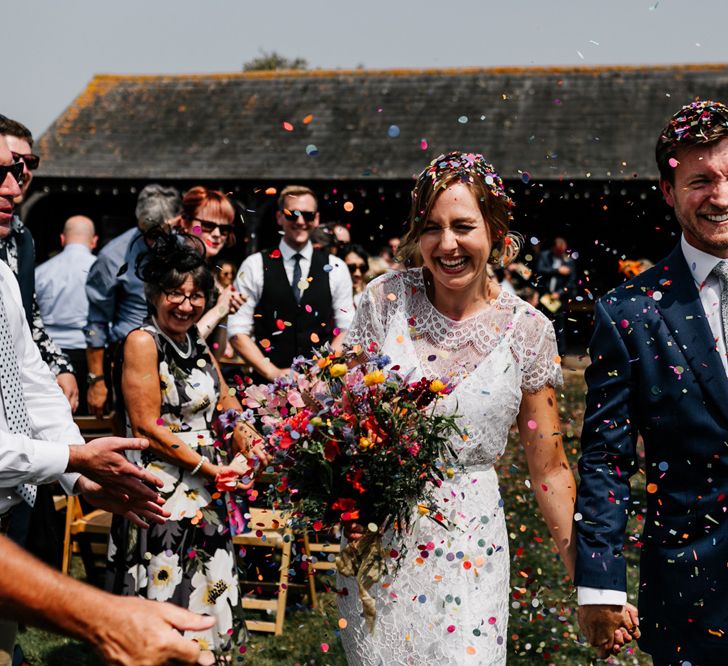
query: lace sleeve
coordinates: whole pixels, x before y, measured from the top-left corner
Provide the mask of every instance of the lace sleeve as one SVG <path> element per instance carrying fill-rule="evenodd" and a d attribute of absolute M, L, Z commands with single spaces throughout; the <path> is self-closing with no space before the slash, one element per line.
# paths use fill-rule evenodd
<path fill-rule="evenodd" d="M 557 387 L 564 383 L 558 353 L 554 328 L 550 321 L 539 312 L 537 316 L 531 318 L 530 325 L 523 327 L 523 337 L 522 378 L 521 387 L 524 392 L 533 393 L 547 386 Z"/>
<path fill-rule="evenodd" d="M 352 325 L 347 334 L 346 342 L 351 345 L 360 344 L 366 349 L 372 342 L 381 346 L 385 338 L 387 312 L 386 299 L 384 284 L 389 281 L 379 278 L 370 283 L 362 296 L 360 303 L 356 311 Z"/>

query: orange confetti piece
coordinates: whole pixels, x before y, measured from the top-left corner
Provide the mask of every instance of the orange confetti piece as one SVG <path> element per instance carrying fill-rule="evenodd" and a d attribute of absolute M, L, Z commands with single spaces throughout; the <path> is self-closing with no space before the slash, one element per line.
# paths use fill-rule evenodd
<path fill-rule="evenodd" d="M 396 337 L 397 344 L 398 343 L 402 344 L 404 341 L 404 337 L 401 335 L 400 335 Z"/>
<path fill-rule="evenodd" d="M 388 293 L 386 296 L 387 299 L 391 301 L 396 301 L 397 299 L 397 298 L 396 294 L 392 293 Z"/>
<path fill-rule="evenodd" d="M 270 348 L 271 344 L 271 341 L 268 339 L 262 339 L 258 342 L 260 342 L 261 347 L 266 348 Z"/>
<path fill-rule="evenodd" d="M 320 342 L 320 338 L 319 337 L 316 333 L 312 333 L 310 336 L 310 340 L 315 344 L 316 344 Z"/>
<path fill-rule="evenodd" d="M 476 650 L 474 647 L 470 646 L 469 645 L 466 649 L 466 653 L 470 655 L 472 655 L 476 654 Z"/>
<path fill-rule="evenodd" d="M 338 621 L 338 625 L 340 629 L 345 629 L 348 625 L 348 621 L 344 618 L 340 618 Z"/>
<path fill-rule="evenodd" d="M 277 193 L 277 189 L 274 187 L 268 187 L 267 189 L 266 187 L 265 194 L 268 195 L 274 195 Z"/>
<path fill-rule="evenodd" d="M 656 493 L 658 488 L 657 484 L 653 483 L 649 483 L 646 487 L 646 491 L 651 494 L 652 494 Z"/>
<path fill-rule="evenodd" d="M 311 114 L 309 114 L 304 117 L 302 122 L 305 124 L 309 124 L 313 119 L 315 117 Z"/>
<path fill-rule="evenodd" d="M 344 203 L 343 207 L 346 212 L 352 212 L 354 208 L 354 203 L 348 201 Z"/>

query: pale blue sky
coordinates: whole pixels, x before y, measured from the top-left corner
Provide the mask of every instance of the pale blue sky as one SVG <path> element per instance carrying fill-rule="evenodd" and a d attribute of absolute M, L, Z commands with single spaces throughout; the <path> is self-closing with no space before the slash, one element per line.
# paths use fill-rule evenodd
<path fill-rule="evenodd" d="M 728 62 L 725 32 L 728 25 L 728 0 L 541 0 L 319 0 L 295 1 L 197 0 L 27 0 L 6 5 L 3 15 L 3 50 L 12 66 L 3 68 L 5 76 L 0 89 L 0 112 L 26 123 L 37 136 L 48 127 L 96 73 L 188 73 L 240 71 L 242 63 L 253 58 L 262 50 L 306 58 L 312 67 L 333 68 L 453 67 L 462 66 L 525 66 Z"/>

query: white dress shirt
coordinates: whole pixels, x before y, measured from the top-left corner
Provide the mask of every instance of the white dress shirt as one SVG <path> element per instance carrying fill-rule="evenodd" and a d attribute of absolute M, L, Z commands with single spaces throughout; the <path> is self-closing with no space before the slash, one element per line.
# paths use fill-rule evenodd
<path fill-rule="evenodd" d="M 258 252 L 250 256 L 243 262 L 235 281 L 235 288 L 246 296 L 247 300 L 235 313 L 229 315 L 227 324 L 228 338 L 240 334 L 252 336 L 253 332 L 255 310 L 263 291 L 264 274 L 262 253 Z M 345 263 L 334 255 L 329 255 L 328 263 L 333 269 L 328 273 L 332 302 L 332 310 L 335 326 L 342 331 L 348 330 L 353 319 L 355 309 L 353 303 L 353 289 L 349 271 Z M 288 281 L 292 283 L 295 264 L 294 255 L 298 252 L 281 240 L 279 247 Z M 299 251 L 301 255 L 300 264 L 302 279 L 308 278 L 313 252 L 313 247 L 310 240 L 305 247 Z"/>
<path fill-rule="evenodd" d="M 690 245 L 682 234 L 681 241 L 681 249 L 698 289 L 700 300 L 722 361 L 724 370 L 728 376 L 728 359 L 726 355 L 726 346 L 723 337 L 721 317 L 721 288 L 720 281 L 714 276 L 710 274 L 715 266 L 721 259 L 700 250 Z M 578 587 L 578 605 L 607 604 L 624 605 L 627 600 L 626 592 L 615 590 L 607 590 L 585 587 Z"/>
<path fill-rule="evenodd" d="M 79 475 L 64 473 L 68 464 L 70 444 L 83 444 L 83 437 L 73 421 L 69 403 L 58 386 L 48 366 L 42 361 L 37 347 L 33 341 L 24 313 L 19 288 L 15 277 L 4 262 L 0 262 L 0 292 L 7 314 L 9 330 L 16 352 L 25 402 L 31 426 L 32 437 L 9 432 L 4 406 L 0 399 L 0 515 L 22 500 L 13 488 L 22 483 L 41 484 L 60 480 L 65 492 L 71 493 Z"/>

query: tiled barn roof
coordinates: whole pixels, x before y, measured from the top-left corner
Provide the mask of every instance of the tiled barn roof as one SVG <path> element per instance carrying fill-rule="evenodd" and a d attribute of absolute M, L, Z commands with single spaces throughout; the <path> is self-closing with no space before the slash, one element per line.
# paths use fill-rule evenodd
<path fill-rule="evenodd" d="M 672 113 L 695 97 L 728 100 L 728 65 L 699 66 L 497 69 L 390 70 L 254 72 L 234 74 L 164 76 L 98 75 L 38 141 L 43 160 L 38 176 L 82 178 L 294 180 L 299 179 L 408 179 L 438 153 L 452 149 L 483 151 L 505 178 L 518 178 L 524 170 L 535 178 L 657 178 L 653 151 L 657 135 Z"/>

